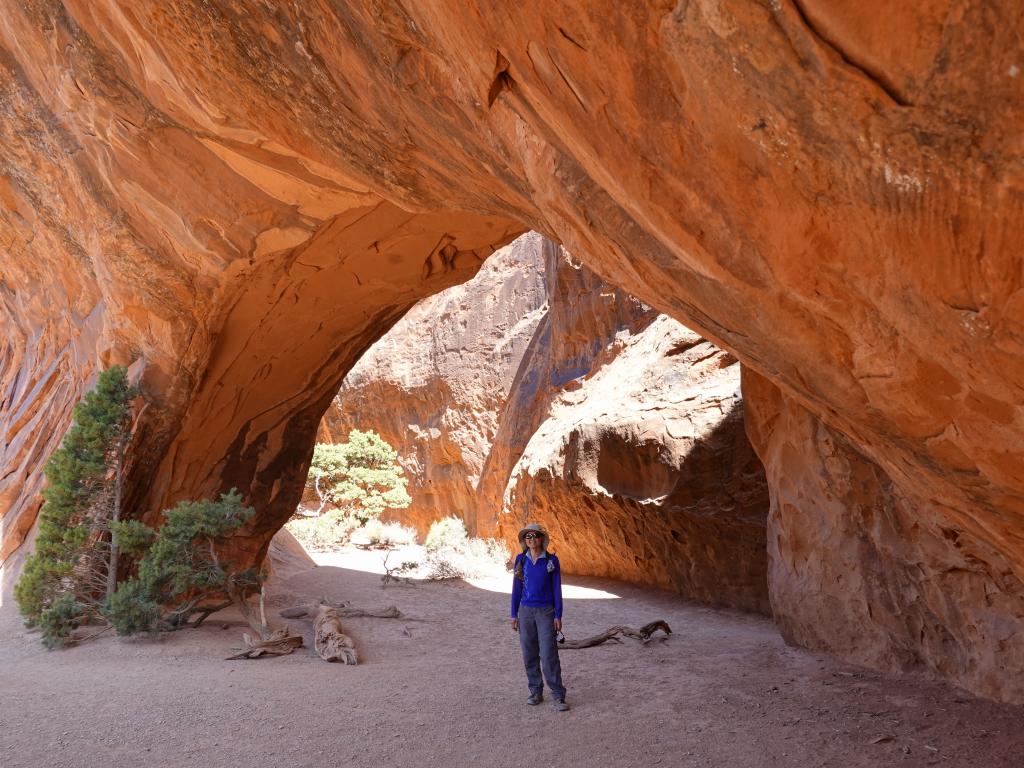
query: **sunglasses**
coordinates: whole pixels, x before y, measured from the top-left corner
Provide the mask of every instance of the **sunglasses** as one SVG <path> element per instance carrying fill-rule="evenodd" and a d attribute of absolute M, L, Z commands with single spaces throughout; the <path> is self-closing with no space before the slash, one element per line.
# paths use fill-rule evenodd
<path fill-rule="evenodd" d="M 524 535 L 524 540 L 535 539 L 539 539 L 543 538 L 541 534 L 529 533 Z"/>

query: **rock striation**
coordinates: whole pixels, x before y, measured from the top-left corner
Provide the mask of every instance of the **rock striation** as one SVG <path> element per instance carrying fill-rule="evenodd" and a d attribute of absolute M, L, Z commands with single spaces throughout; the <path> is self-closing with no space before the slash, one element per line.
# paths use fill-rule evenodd
<path fill-rule="evenodd" d="M 1006 676 L 1002 667 L 1024 662 L 1024 637 L 1007 617 L 1024 615 L 1024 603 L 1007 558 L 953 520 L 948 508 L 936 499 L 911 495 L 849 441 L 757 374 L 745 369 L 743 385 L 751 439 L 764 462 L 772 492 L 768 542 L 770 597 L 776 622 L 788 641 L 806 647 L 831 651 L 858 663 L 898 672 L 923 672 L 947 678 L 970 690 L 1001 691 L 1004 698 L 1024 699 L 1022 681 Z"/>
<path fill-rule="evenodd" d="M 31 525 L 43 460 L 67 426 L 70 407 L 99 365 L 134 363 L 151 402 L 140 422 L 127 498 L 149 520 L 177 499 L 242 487 L 261 513 L 227 553 L 255 562 L 297 501 L 316 428 L 348 366 L 417 300 L 470 277 L 484 257 L 529 228 L 556 238 L 601 276 L 726 349 L 869 460 L 919 527 L 905 530 L 955 559 L 957 540 L 970 542 L 981 588 L 970 597 L 1007 629 L 977 636 L 971 662 L 951 652 L 940 671 L 986 695 L 1020 700 L 1021 658 L 998 638 L 1024 629 L 1021 614 L 979 595 L 1024 596 L 1024 452 L 1024 276 L 1018 244 L 1024 239 L 1023 22 L 1017 2 L 907 4 L 716 0 L 645 4 L 552 2 L 501 6 L 472 2 L 267 4 L 256 0 L 137 2 L 125 0 L 6 0 L 0 19 L 0 242 L 4 255 L 0 280 L 0 557 L 12 552 Z M 814 591 L 790 613 L 790 626 L 814 630 L 821 645 L 846 653 L 849 625 L 820 626 Z M 965 613 L 921 612 L 928 630 L 906 640 L 922 653 L 926 637 L 970 634 Z M 895 548 L 885 567 L 924 589 L 926 579 Z M 816 491 L 788 495 L 804 515 L 813 515 Z"/>
<path fill-rule="evenodd" d="M 554 532 L 564 567 L 573 573 L 610 576 L 671 589 L 706 602 L 767 612 L 765 522 L 769 500 L 764 473 L 744 433 L 738 362 L 691 331 L 605 283 L 550 241 L 531 232 L 495 254 L 471 281 L 420 302 L 365 354 L 346 378 L 321 427 L 321 438 L 340 440 L 353 428 L 376 430 L 397 449 L 410 481 L 411 506 L 391 516 L 424 532 L 433 521 L 454 514 L 480 535 L 501 535 L 513 545 L 520 525 L 538 519 Z"/>

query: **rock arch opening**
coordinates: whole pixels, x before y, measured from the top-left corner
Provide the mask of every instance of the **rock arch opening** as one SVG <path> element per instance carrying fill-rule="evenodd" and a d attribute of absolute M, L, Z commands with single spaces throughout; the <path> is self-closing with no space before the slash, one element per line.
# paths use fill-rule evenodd
<path fill-rule="evenodd" d="M 519 232 L 512 222 L 494 217 L 411 214 L 384 202 L 337 217 L 306 243 L 275 258 L 265 258 L 241 279 L 242 290 L 227 305 L 219 338 L 178 430 L 144 488 L 135 485 L 138 503 L 152 515 L 183 498 L 207 497 L 237 486 L 260 512 L 254 523 L 235 538 L 233 555 L 255 563 L 262 557 L 273 533 L 288 519 L 300 497 L 319 422 L 346 372 L 366 349 L 419 299 L 471 276 L 486 256 Z"/>
<path fill-rule="evenodd" d="M 670 590 L 704 602 L 769 613 L 765 534 L 769 500 L 764 472 L 744 432 L 739 362 L 690 330 L 602 280 L 543 235 L 529 233 L 492 256 L 473 279 L 419 303 L 354 366 L 324 418 L 318 440 L 341 443 L 351 429 L 374 430 L 397 449 L 408 478 L 412 504 L 385 517 L 415 527 L 422 537 L 432 523 L 454 515 L 479 537 L 501 537 L 514 548 L 516 531 L 528 521 L 540 521 L 554 534 L 560 559 L 569 573 L 614 577 Z"/>

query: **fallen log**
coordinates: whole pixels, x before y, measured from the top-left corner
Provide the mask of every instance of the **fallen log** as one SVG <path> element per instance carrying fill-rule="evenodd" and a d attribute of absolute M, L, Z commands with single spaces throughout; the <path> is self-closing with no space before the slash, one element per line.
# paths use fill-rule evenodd
<path fill-rule="evenodd" d="M 264 656 L 277 656 L 290 654 L 297 648 L 303 646 L 303 638 L 299 635 L 291 635 L 288 626 L 271 632 L 265 639 L 258 639 L 247 633 L 243 633 L 243 642 L 246 648 L 240 653 L 227 657 L 228 660 L 260 658 Z"/>
<path fill-rule="evenodd" d="M 314 647 L 319 656 L 329 662 L 340 662 L 345 664 L 354 665 L 358 664 L 356 651 L 352 639 L 343 633 L 337 609 L 328 605 L 321 605 L 318 610 L 314 624 Z"/>
<path fill-rule="evenodd" d="M 314 617 L 321 606 L 327 606 L 335 609 L 339 617 L 346 618 L 355 618 L 364 617 L 390 619 L 403 618 L 402 612 L 395 606 L 391 606 L 381 609 L 372 609 L 350 608 L 324 603 L 316 605 L 303 605 L 285 609 L 278 612 L 281 617 L 291 619 L 309 617 Z"/>
<path fill-rule="evenodd" d="M 644 645 L 650 641 L 654 632 L 661 630 L 667 638 L 672 632 L 668 624 L 662 620 L 656 620 L 645 625 L 638 630 L 627 626 L 615 626 L 598 635 L 580 640 L 566 642 L 559 644 L 559 649 L 580 649 L 598 646 L 607 642 L 621 642 L 618 637 L 625 636 L 640 640 Z"/>
<path fill-rule="evenodd" d="M 390 619 L 402 618 L 404 616 L 396 606 L 391 606 L 381 609 L 370 609 L 348 608 L 338 609 L 338 615 L 345 618 L 351 618 L 364 617 Z"/>

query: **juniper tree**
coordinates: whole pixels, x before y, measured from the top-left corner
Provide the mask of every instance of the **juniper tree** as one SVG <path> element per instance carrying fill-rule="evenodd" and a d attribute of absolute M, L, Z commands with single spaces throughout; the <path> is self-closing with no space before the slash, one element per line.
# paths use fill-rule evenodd
<path fill-rule="evenodd" d="M 218 500 L 184 501 L 164 513 L 165 521 L 159 529 L 155 530 L 138 521 L 130 520 L 113 524 L 114 536 L 125 552 L 140 559 L 137 575 L 123 582 L 108 602 L 104 613 L 119 635 L 181 628 L 196 613 L 207 615 L 233 602 L 237 604 L 256 629 L 261 629 L 248 611 L 247 596 L 260 588 L 260 574 L 254 570 L 237 570 L 217 554 L 218 544 L 254 515 L 253 508 L 244 506 L 240 495 L 233 489 Z"/>
<path fill-rule="evenodd" d="M 351 430 L 345 444 L 316 444 L 307 482 L 321 499 L 320 512 L 329 505 L 346 517 L 353 517 L 362 525 L 371 519 L 379 519 L 387 509 L 400 509 L 409 506 L 411 500 L 406 490 L 407 481 L 397 460 L 398 453 L 374 431 Z"/>
<path fill-rule="evenodd" d="M 109 523 L 120 518 L 122 474 L 131 420 L 131 401 L 138 393 L 128 382 L 126 369 L 117 365 L 100 373 L 96 385 L 74 409 L 73 424 L 43 470 L 47 479 L 35 551 L 27 560 L 21 577 L 15 586 L 14 595 L 28 626 L 40 626 L 44 644 L 51 648 L 63 645 L 75 627 L 99 618 L 106 595 L 112 592 L 116 573 L 116 552 L 110 546 Z"/>

